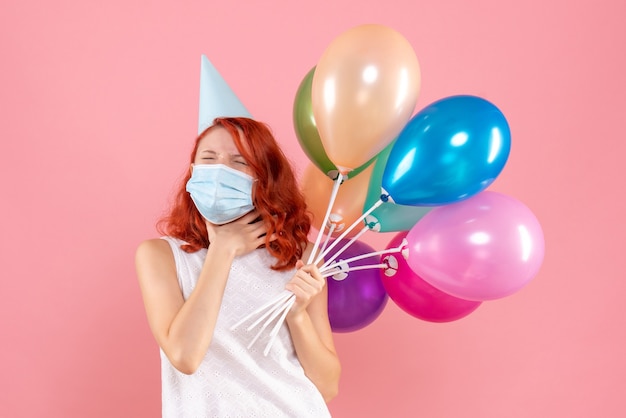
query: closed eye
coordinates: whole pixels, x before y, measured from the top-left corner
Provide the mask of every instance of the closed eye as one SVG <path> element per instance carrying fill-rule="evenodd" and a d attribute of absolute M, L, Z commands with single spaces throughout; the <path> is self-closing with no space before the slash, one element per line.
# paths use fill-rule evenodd
<path fill-rule="evenodd" d="M 203 150 L 201 154 L 200 159 L 203 161 L 209 162 L 216 161 L 218 156 L 216 152 L 211 150 Z"/>

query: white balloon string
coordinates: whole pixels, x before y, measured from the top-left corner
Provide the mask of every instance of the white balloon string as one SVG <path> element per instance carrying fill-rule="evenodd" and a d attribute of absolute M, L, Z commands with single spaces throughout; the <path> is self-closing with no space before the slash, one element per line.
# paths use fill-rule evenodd
<path fill-rule="evenodd" d="M 256 315 L 267 309 L 273 305 L 282 303 L 292 295 L 292 292 L 284 290 L 276 297 L 260 307 L 253 312 L 248 315 L 235 324 L 230 327 L 230 330 L 233 331 L 241 325 L 249 320 Z"/>
<path fill-rule="evenodd" d="M 326 248 L 328 244 L 330 238 L 336 227 L 336 223 L 332 223 L 330 227 L 328 233 L 327 231 L 326 237 L 324 243 L 320 249 L 320 252 L 323 252 Z"/>
<path fill-rule="evenodd" d="M 290 298 L 280 306 L 272 311 L 271 310 L 272 314 L 263 325 L 261 328 L 246 348 L 250 349 L 270 323 L 283 311 L 283 309 L 291 303 L 291 298 Z"/>
<path fill-rule="evenodd" d="M 328 222 L 338 191 L 338 189 L 342 182 L 343 178 L 343 174 L 339 173 L 337 177 L 334 181 L 333 189 L 330 197 L 324 221 L 322 225 L 324 226 L 319 232 L 313 249 L 309 257 L 308 264 L 312 263 L 320 243 L 324 228 Z M 336 224 L 332 223 L 321 250 L 322 251 L 326 248 L 330 236 L 334 231 Z M 285 299 L 281 298 L 270 303 L 262 309 L 268 308 L 270 305 L 274 305 L 274 309 L 272 311 L 281 305 Z M 251 315 L 257 314 L 257 312 Z M 292 296 L 291 292 L 289 292 Z"/>
<path fill-rule="evenodd" d="M 246 330 L 249 331 L 256 327 L 262 321 L 273 313 L 280 308 L 281 305 L 285 303 L 291 296 L 291 295 L 288 296 L 284 298 L 283 298 L 278 302 L 277 302 L 261 316 L 258 319 L 248 326 Z"/>
<path fill-rule="evenodd" d="M 339 273 L 345 273 L 362 270 L 380 268 L 384 268 L 388 267 L 388 263 L 381 263 L 379 264 L 366 265 L 350 267 L 350 268 L 344 270 L 332 271 L 327 271 L 324 273 L 322 273 L 322 277 L 329 277 Z"/>
<path fill-rule="evenodd" d="M 277 334 L 279 330 L 280 326 L 280 325 L 285 318 L 287 314 L 294 304 L 296 299 L 295 295 L 287 301 L 283 309 L 282 308 L 283 313 L 281 316 L 281 318 L 273 328 L 269 335 L 272 336 Z"/>
<path fill-rule="evenodd" d="M 400 247 L 372 252 L 360 255 L 348 259 L 342 260 L 340 264 L 336 262 L 329 265 L 324 265 L 319 268 L 320 272 L 324 273 L 333 269 L 343 263 L 348 264 L 351 262 L 360 260 L 374 256 L 385 254 L 391 254 L 401 252 L 404 246 L 400 246 Z"/>
<path fill-rule="evenodd" d="M 270 333 L 270 339 L 264 351 L 264 355 L 267 356 L 272 346 L 280 328 L 284 322 L 287 314 L 295 302 L 295 295 L 292 296 L 276 310 L 270 319 L 268 319 L 259 333 L 253 341 L 254 343 L 260 334 L 273 319 L 277 316 L 276 312 L 282 311 L 282 314 L 274 326 Z M 341 273 L 345 273 L 370 269 L 383 268 L 389 267 L 387 263 L 374 264 L 350 267 L 345 270 L 331 271 L 339 267 L 339 263 L 335 263 L 331 266 L 328 266 L 322 273 L 322 277 L 329 277 L 341 272 Z M 400 247 L 363 254 L 346 260 L 342 260 L 341 264 L 359 260 L 369 257 L 383 254 L 396 253 L 402 251 L 402 245 Z M 367 230 L 366 226 L 361 232 L 365 232 Z M 354 242 L 355 238 L 350 242 Z"/>
<path fill-rule="evenodd" d="M 229 328 L 233 330 L 256 315 L 267 309 L 267 311 L 251 325 L 247 328 L 250 330 L 260 324 L 264 319 L 268 318 L 248 346 L 249 349 L 258 339 L 266 328 L 280 315 L 270 334 L 270 339 L 264 351 L 264 355 L 267 356 L 286 317 L 295 302 L 295 295 L 291 292 L 285 290 L 272 300 L 268 302 Z M 329 238 L 336 228 L 336 223 L 331 224 L 324 245 L 320 248 L 324 227 L 319 231 L 307 264 L 311 264 L 317 258 L 314 264 L 319 264 L 330 251 L 362 221 L 385 201 L 388 195 L 383 194 L 380 199 L 376 202 L 350 226 L 328 247 Z M 337 263 L 331 264 L 338 256 L 370 228 L 366 225 L 363 229 L 329 260 L 325 262 L 321 269 L 325 278 L 341 271 L 330 272 L 337 268 Z M 340 172 L 335 180 L 324 219 L 322 223 L 323 227 L 327 224 L 337 196 L 338 189 L 342 182 L 343 176 Z M 383 253 L 393 253 L 401 251 L 401 247 L 395 250 L 389 250 L 353 257 L 346 261 L 354 261 Z M 388 265 L 383 263 L 374 265 L 360 266 L 349 268 L 343 272 L 355 271 L 374 268 L 383 268 Z M 343 260 L 342 264 L 347 263 Z"/>
<path fill-rule="evenodd" d="M 278 332 L 284 321 L 288 313 L 292 307 L 295 302 L 295 296 L 288 300 L 281 316 L 270 333 L 270 339 L 263 352 L 264 356 L 267 356 L 278 334 Z"/>
<path fill-rule="evenodd" d="M 315 258 L 323 233 L 324 228 L 327 223 L 330 216 L 331 211 L 337 196 L 338 189 L 341 184 L 343 179 L 343 176 L 340 172 L 335 180 L 328 204 L 327 211 L 324 219 L 321 225 L 321 229 L 318 233 L 314 246 L 310 254 L 307 264 L 311 264 Z"/>
<path fill-rule="evenodd" d="M 349 227 L 323 252 L 319 255 L 317 260 L 315 262 L 317 265 L 327 254 L 329 252 L 358 224 L 377 208 L 383 203 L 384 203 L 382 199 L 380 199 L 373 204 L 371 208 L 364 213 Z"/>
<path fill-rule="evenodd" d="M 330 259 L 328 259 L 322 267 L 326 267 L 331 263 L 348 248 L 356 241 L 366 232 L 369 230 L 369 226 L 364 226 L 361 230 L 344 245 L 341 249 L 334 253 Z"/>

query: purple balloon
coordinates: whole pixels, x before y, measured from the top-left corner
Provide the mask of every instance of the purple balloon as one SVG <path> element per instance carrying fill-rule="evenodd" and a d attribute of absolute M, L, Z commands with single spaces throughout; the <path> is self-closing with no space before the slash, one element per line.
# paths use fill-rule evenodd
<path fill-rule="evenodd" d="M 385 288 L 389 296 L 402 310 L 419 319 L 438 323 L 454 321 L 465 317 L 477 309 L 482 303 L 477 301 L 470 301 L 454 297 L 439 290 L 425 281 L 412 271 L 404 257 L 399 253 L 390 253 L 381 255 L 381 260 L 389 264 L 389 268 L 379 270 Z M 391 240 L 386 248 L 388 250 L 398 248 L 408 234 L 407 230 L 399 233 Z"/>
<path fill-rule="evenodd" d="M 363 328 L 373 322 L 382 312 L 387 303 L 388 297 L 379 274 L 379 267 L 355 271 L 341 272 L 327 278 L 328 290 L 328 310 L 331 327 L 334 332 L 351 332 Z M 339 263 L 350 258 L 370 253 L 375 251 L 371 246 L 356 240 L 333 261 Z M 348 262 L 348 268 L 359 266 L 380 264 L 379 256 L 371 256 L 361 260 Z M 344 238 L 324 258 L 330 259 L 350 241 Z"/>
<path fill-rule="evenodd" d="M 495 192 L 485 191 L 461 202 L 435 208 L 421 219 L 407 234 L 409 249 L 408 264 L 417 275 L 441 291 L 460 298 L 477 301 L 497 299 L 510 295 L 524 287 L 538 272 L 544 258 L 544 238 L 541 226 L 535 216 L 524 204 L 509 196 Z"/>

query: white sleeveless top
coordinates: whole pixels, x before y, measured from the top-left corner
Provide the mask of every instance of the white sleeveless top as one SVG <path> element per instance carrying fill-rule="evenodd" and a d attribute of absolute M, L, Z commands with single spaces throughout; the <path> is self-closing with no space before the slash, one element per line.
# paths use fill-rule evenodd
<path fill-rule="evenodd" d="M 185 375 L 174 368 L 161 349 L 162 387 L 162 417 L 273 417 L 329 417 L 330 413 L 322 396 L 313 383 L 306 377 L 295 352 L 287 326 L 283 325 L 267 356 L 262 355 L 269 338 L 270 325 L 251 348 L 246 348 L 261 327 L 246 331 L 248 323 L 244 324 L 232 332 L 229 328 L 284 290 L 284 286 L 293 276 L 294 271 L 280 272 L 269 269 L 275 260 L 265 249 L 259 249 L 233 260 L 211 344 L 198 370 L 193 375 Z M 193 253 L 186 253 L 179 247 L 186 242 L 170 237 L 163 237 L 171 246 L 175 259 L 179 283 L 185 300 L 189 297 L 197 282 L 206 254 L 206 248 Z"/>

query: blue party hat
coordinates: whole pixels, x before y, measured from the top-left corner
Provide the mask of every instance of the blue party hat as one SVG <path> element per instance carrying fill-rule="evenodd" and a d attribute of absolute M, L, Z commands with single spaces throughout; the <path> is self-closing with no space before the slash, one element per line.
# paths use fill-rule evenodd
<path fill-rule="evenodd" d="M 217 70 L 204 54 L 201 58 L 200 92 L 199 105 L 198 135 L 213 124 L 213 120 L 218 117 L 245 117 L 252 118 L 251 115 L 232 90 Z"/>

